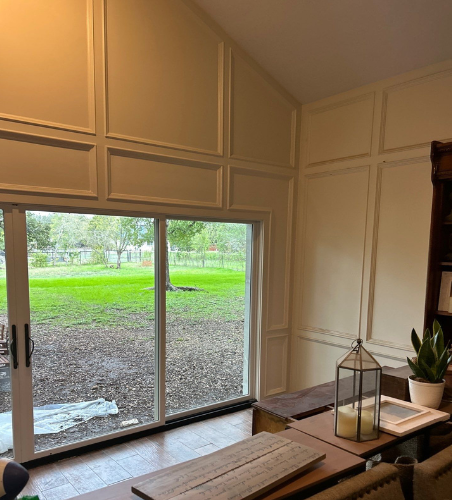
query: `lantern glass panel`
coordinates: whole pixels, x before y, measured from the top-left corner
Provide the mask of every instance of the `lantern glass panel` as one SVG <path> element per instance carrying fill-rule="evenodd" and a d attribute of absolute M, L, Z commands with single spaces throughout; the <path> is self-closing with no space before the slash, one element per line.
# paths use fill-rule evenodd
<path fill-rule="evenodd" d="M 351 351 L 338 360 L 336 374 L 335 435 L 359 442 L 377 439 L 379 435 L 380 393 L 381 368 L 377 361 L 363 348 L 359 340 Z"/>

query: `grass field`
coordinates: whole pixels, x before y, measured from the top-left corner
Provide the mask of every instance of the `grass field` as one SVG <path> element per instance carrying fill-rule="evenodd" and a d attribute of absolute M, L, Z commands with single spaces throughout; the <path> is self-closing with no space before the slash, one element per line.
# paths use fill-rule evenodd
<path fill-rule="evenodd" d="M 101 265 L 63 266 L 30 269 L 29 273 L 32 322 L 44 323 L 66 327 L 76 326 L 83 327 L 92 327 L 96 325 L 139 326 L 144 327 L 149 319 L 154 319 L 154 307 L 155 291 L 146 289 L 154 286 L 153 268 L 125 262 L 119 270 L 105 267 Z M 200 292 L 167 292 L 167 320 L 173 317 L 185 318 L 189 320 L 216 318 L 226 320 L 244 318 L 245 273 L 226 269 L 173 267 L 170 271 L 172 283 L 177 286 L 193 286 L 204 289 Z M 3 269 L 0 278 L 0 313 L 6 313 L 6 281 Z"/>

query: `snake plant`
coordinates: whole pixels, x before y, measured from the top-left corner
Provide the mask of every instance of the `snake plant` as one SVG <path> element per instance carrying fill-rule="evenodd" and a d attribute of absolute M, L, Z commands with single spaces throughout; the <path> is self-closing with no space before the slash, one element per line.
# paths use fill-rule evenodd
<path fill-rule="evenodd" d="M 443 381 L 447 368 L 452 361 L 452 356 L 449 352 L 448 345 L 444 345 L 444 335 L 441 327 L 436 319 L 433 324 L 433 336 L 428 328 L 427 328 L 421 341 L 414 328 L 411 333 L 411 341 L 417 357 L 412 360 L 407 358 L 408 363 L 415 377 L 429 383 L 439 383 Z"/>

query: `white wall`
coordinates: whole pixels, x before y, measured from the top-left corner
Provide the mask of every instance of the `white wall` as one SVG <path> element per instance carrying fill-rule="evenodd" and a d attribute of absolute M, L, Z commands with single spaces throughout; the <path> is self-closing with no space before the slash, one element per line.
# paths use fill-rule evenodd
<path fill-rule="evenodd" d="M 257 313 L 257 364 L 260 369 L 258 398 L 287 390 L 287 360 L 292 318 L 291 299 L 293 213 L 298 172 L 300 105 L 259 67 L 217 26 L 187 0 L 1 0 L 0 5 L 0 205 L 21 204 L 45 209 L 86 210 L 90 212 L 156 215 L 160 214 L 219 219 L 259 221 L 262 225 L 261 290 L 254 302 L 262 304 Z"/>
<path fill-rule="evenodd" d="M 306 105 L 302 107 L 302 121 L 296 261 L 292 349 L 291 389 L 307 387 L 334 379 L 335 361 L 359 334 L 365 341 L 365 346 L 383 365 L 400 366 L 410 353 L 410 332 L 413 327 L 421 332 L 423 324 L 432 191 L 429 154 L 431 140 L 452 141 L 452 60 L 442 63 L 382 81 Z"/>

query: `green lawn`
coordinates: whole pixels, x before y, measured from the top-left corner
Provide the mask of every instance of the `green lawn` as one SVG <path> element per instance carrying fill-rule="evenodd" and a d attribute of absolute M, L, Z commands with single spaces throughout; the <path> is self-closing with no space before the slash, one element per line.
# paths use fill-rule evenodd
<path fill-rule="evenodd" d="M 148 319 L 154 319 L 154 291 L 145 289 L 154 286 L 153 268 L 125 262 L 119 270 L 104 267 L 100 265 L 63 266 L 29 269 L 32 322 L 59 325 L 66 327 L 79 326 L 89 327 L 96 325 L 145 326 Z M 203 289 L 203 292 L 167 292 L 168 321 L 175 317 L 183 317 L 187 319 L 213 318 L 226 320 L 235 319 L 243 319 L 244 311 L 245 273 L 226 269 L 173 267 L 170 271 L 172 283 L 178 286 L 195 286 Z M 0 312 L 6 312 L 6 295 L 4 271 L 0 278 Z"/>

